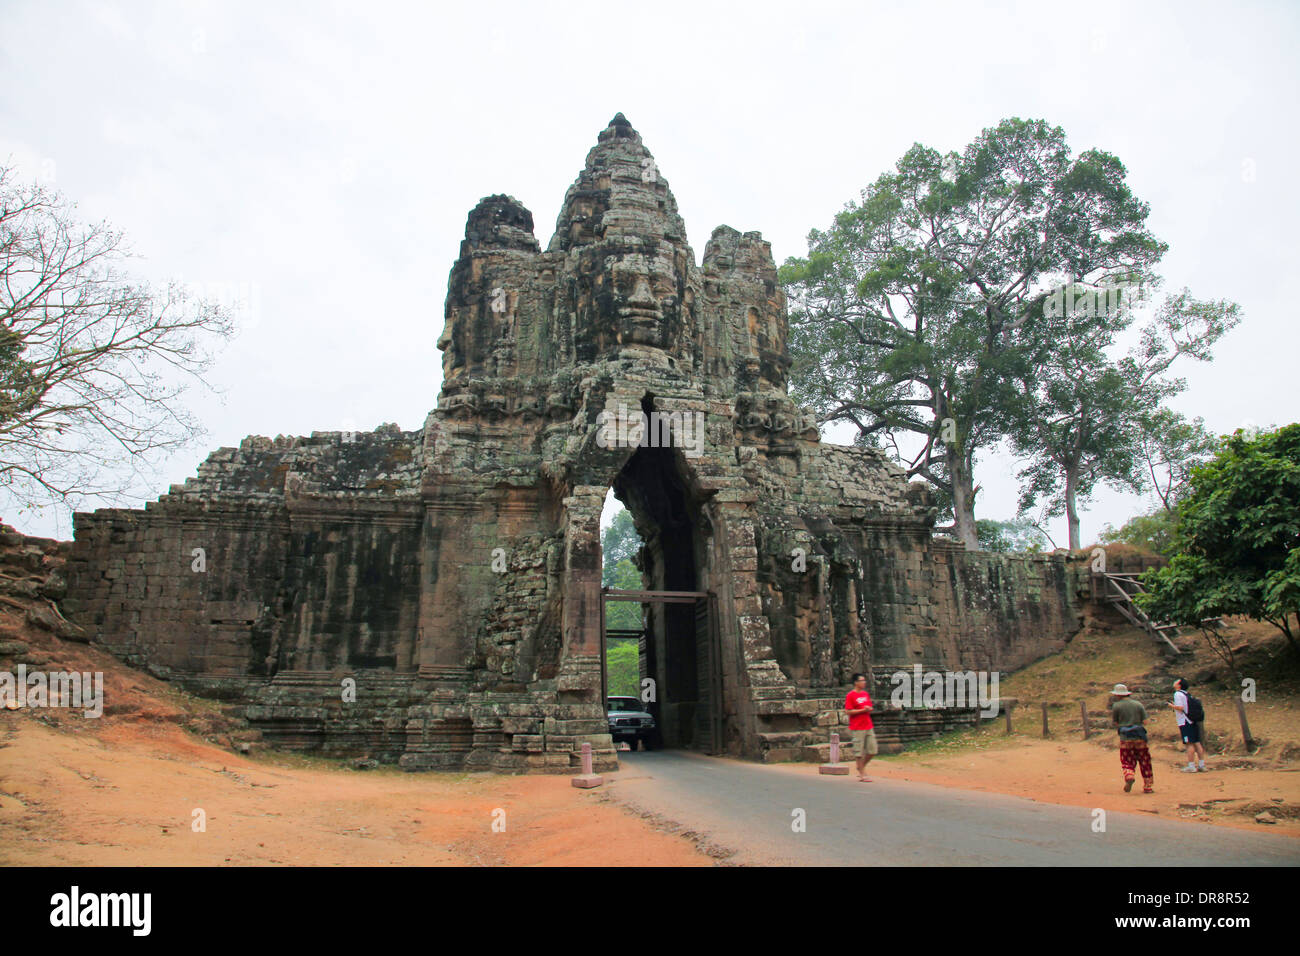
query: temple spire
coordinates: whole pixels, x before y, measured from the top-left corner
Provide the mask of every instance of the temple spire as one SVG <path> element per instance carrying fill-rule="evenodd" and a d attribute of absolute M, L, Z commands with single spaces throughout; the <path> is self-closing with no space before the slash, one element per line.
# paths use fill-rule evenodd
<path fill-rule="evenodd" d="M 598 135 L 596 144 L 589 152 L 583 169 L 567 193 L 556 223 L 556 230 L 548 246 L 549 251 L 564 251 L 605 239 L 624 238 L 633 239 L 666 238 L 670 241 L 685 243 L 685 228 L 679 216 L 675 200 L 653 157 L 623 113 L 619 111 Z"/>

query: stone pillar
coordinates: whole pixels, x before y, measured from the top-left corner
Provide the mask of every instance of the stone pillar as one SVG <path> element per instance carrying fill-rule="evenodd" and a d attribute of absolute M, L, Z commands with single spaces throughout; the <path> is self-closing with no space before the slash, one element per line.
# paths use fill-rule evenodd
<path fill-rule="evenodd" d="M 472 538 L 475 508 L 469 493 L 444 484 L 432 489 L 426 485 L 426 510 L 420 544 L 420 599 L 416 659 L 420 676 L 437 680 L 461 680 L 466 676 L 465 659 L 470 650 L 464 620 L 465 604 L 463 598 L 467 580 L 473 573 L 470 563 L 479 560 Z"/>
<path fill-rule="evenodd" d="M 606 490 L 597 486 L 576 486 L 571 496 L 564 498 L 564 548 L 562 624 L 563 648 L 558 687 L 562 700 L 598 702 L 601 683 L 600 635 L 601 568 L 600 516 Z"/>

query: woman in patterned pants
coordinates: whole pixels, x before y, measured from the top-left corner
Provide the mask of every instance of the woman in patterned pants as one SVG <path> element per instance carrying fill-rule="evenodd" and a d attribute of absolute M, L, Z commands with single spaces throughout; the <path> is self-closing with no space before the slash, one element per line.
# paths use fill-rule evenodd
<path fill-rule="evenodd" d="M 1135 766 L 1140 769 L 1144 785 L 1143 793 L 1153 793 L 1153 770 L 1148 745 L 1145 740 L 1120 740 L 1120 760 L 1125 780 L 1125 791 L 1130 790 L 1135 778 Z"/>
<path fill-rule="evenodd" d="M 1120 761 L 1125 781 L 1124 792 L 1131 791 L 1135 777 L 1135 768 L 1140 770 L 1144 784 L 1144 793 L 1153 793 L 1153 772 L 1144 723 L 1148 716 L 1144 706 L 1138 701 L 1131 699 L 1131 694 L 1124 684 L 1120 683 L 1112 690 L 1111 717 L 1119 733 Z"/>

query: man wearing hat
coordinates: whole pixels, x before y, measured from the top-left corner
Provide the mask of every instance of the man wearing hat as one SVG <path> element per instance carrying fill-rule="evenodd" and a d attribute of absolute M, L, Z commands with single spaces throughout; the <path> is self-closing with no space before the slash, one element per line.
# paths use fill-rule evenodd
<path fill-rule="evenodd" d="M 1140 769 L 1144 784 L 1144 793 L 1153 793 L 1153 772 L 1144 723 L 1149 717 L 1142 703 L 1131 698 L 1131 693 L 1123 683 L 1115 684 L 1112 694 L 1111 714 L 1120 736 L 1120 760 L 1125 780 L 1124 792 L 1131 791 L 1135 777 L 1135 767 Z"/>

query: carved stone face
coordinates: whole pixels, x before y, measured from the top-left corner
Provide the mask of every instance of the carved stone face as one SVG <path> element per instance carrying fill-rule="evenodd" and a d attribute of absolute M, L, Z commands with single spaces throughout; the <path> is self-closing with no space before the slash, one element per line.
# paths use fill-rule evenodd
<path fill-rule="evenodd" d="M 662 255 L 651 256 L 635 253 L 611 260 L 608 264 L 605 280 L 612 288 L 611 304 L 613 324 L 619 344 L 644 344 L 666 349 L 672 347 L 680 330 L 679 293 L 680 281 L 670 260 Z"/>
<path fill-rule="evenodd" d="M 673 351 L 681 344 L 693 297 L 688 290 L 687 256 L 669 242 L 642 243 L 621 246 L 605 242 L 584 252 L 578 282 L 577 318 L 581 338 L 587 341 L 591 358 L 614 351 L 623 346 L 637 344 Z"/>

